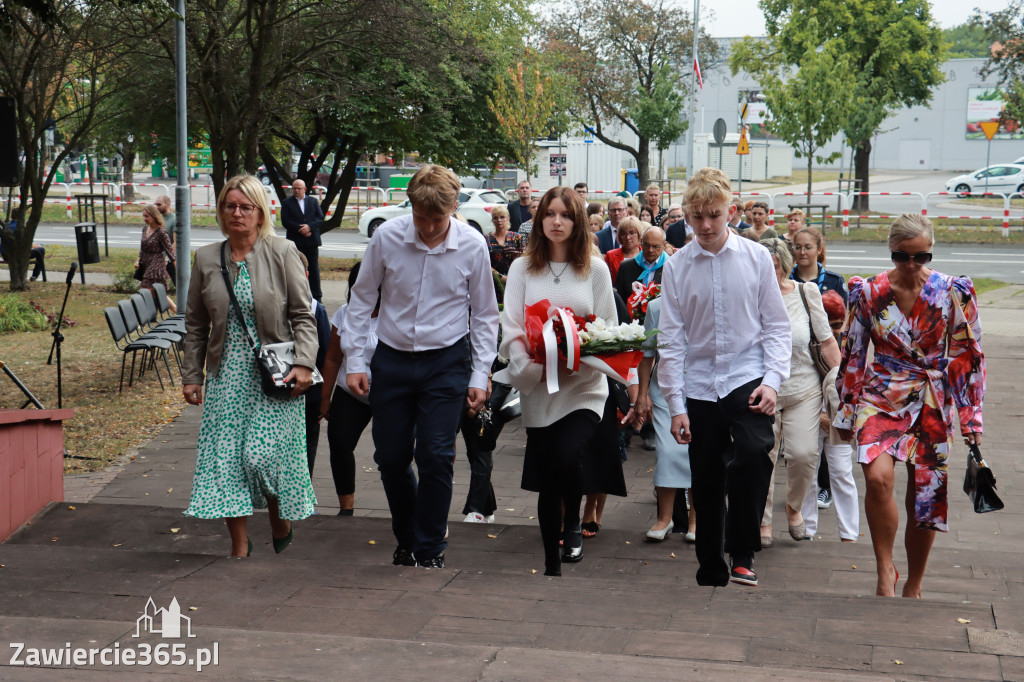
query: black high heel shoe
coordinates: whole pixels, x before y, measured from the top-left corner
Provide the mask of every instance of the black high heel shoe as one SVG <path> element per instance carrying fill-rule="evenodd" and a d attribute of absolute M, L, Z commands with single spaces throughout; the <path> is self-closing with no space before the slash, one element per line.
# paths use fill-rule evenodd
<path fill-rule="evenodd" d="M 571 563 L 575 563 L 581 561 L 583 557 L 583 539 L 581 526 L 577 524 L 575 530 L 565 529 L 563 533 L 562 562 Z"/>
<path fill-rule="evenodd" d="M 275 553 L 281 553 L 286 548 L 287 548 L 294 538 L 294 530 L 293 526 L 290 526 L 289 532 L 284 538 L 272 538 Z"/>

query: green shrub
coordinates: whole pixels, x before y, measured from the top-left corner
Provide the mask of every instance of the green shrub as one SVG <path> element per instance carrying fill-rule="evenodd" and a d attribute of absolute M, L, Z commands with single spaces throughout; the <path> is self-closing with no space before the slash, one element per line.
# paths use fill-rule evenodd
<path fill-rule="evenodd" d="M 113 274 L 113 282 L 110 288 L 114 292 L 119 293 L 130 294 L 138 292 L 139 288 L 139 281 L 134 278 L 135 269 L 133 264 L 129 264 L 127 269 L 121 269 Z"/>
<path fill-rule="evenodd" d="M 45 317 L 19 295 L 15 294 L 0 295 L 0 334 L 16 332 L 38 331 L 47 328 L 47 321 Z"/>

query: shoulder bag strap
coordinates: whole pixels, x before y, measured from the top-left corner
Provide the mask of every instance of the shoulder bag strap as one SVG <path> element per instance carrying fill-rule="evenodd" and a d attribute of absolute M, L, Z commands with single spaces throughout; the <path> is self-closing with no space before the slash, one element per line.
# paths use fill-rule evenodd
<path fill-rule="evenodd" d="M 803 283 L 798 283 L 797 285 L 802 301 L 804 307 L 807 314 L 810 333 L 810 343 L 813 344 L 816 339 L 810 313 L 803 286 Z"/>
<path fill-rule="evenodd" d="M 220 251 L 221 271 L 229 296 L 232 306 L 244 332 L 247 340 L 252 350 L 256 352 L 258 348 L 251 337 L 248 328 L 234 292 L 228 273 L 226 265 L 225 249 L 227 245 L 227 239 L 222 243 Z"/>

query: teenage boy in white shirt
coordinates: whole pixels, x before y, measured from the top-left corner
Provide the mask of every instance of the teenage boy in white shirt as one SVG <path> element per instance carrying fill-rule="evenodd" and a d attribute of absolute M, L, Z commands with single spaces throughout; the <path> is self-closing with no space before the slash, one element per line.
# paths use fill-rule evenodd
<path fill-rule="evenodd" d="M 478 231 L 453 217 L 461 185 L 457 176 L 447 169 L 427 164 L 414 175 L 407 190 L 413 213 L 389 220 L 374 231 L 349 302 L 342 341 L 346 362 L 346 383 L 355 397 L 369 392 L 364 353 L 371 316 L 380 294 L 380 308 L 376 331 L 379 342 L 370 364 L 374 385 L 369 397 L 372 413 L 375 457 L 392 515 L 392 525 L 398 544 L 392 560 L 395 565 L 444 568 L 447 519 L 451 503 L 455 440 L 464 405 L 474 414 L 486 400 L 490 368 L 496 355 L 499 317 L 486 240 Z M 416 461 L 418 480 L 410 465 Z"/>
<path fill-rule="evenodd" d="M 672 417 L 672 434 L 679 443 L 689 443 L 694 500 L 697 511 L 696 550 L 699 566 L 696 577 L 699 585 L 725 586 L 729 581 L 756 587 L 757 577 L 753 570 L 753 554 L 761 549 L 759 530 L 773 467 L 769 454 L 774 444 L 773 425 L 777 391 L 790 372 L 791 328 L 770 254 L 760 244 L 738 237 L 726 226 L 735 214 L 728 177 L 718 169 L 704 168 L 689 182 L 685 198 L 687 219 L 696 238 L 669 259 L 662 278 L 661 333 L 659 380 Z M 725 562 L 724 552 L 731 554 L 731 566 Z"/>

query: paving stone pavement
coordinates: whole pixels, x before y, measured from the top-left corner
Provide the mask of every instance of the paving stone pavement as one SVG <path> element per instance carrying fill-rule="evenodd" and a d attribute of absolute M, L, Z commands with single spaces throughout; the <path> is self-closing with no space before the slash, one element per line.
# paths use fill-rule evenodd
<path fill-rule="evenodd" d="M 227 558 L 223 523 L 185 518 L 200 411 L 189 407 L 120 469 L 89 478 L 67 477 L 68 502 L 51 506 L 0 548 L 0 641 L 35 647 L 112 647 L 139 650 L 142 644 L 184 643 L 187 657 L 217 644 L 218 664 L 197 672 L 193 666 L 103 666 L 99 661 L 73 666 L 20 667 L 0 656 L 0 679 L 101 680 L 162 675 L 232 679 L 481 680 L 594 679 L 897 679 L 1024 680 L 1024 455 L 1024 411 L 1018 386 L 1024 371 L 1022 297 L 1006 291 L 982 297 L 989 371 L 984 448 L 1008 508 L 995 514 L 975 515 L 959 489 L 966 453 L 958 446 L 950 467 L 950 532 L 937 536 L 921 601 L 874 597 L 874 562 L 864 518 L 860 543 L 839 544 L 833 510 L 823 511 L 817 541 L 794 543 L 780 525 L 775 547 L 757 556 L 761 587 L 697 588 L 693 550 L 677 534 L 661 545 L 642 541 L 656 513 L 651 480 L 654 456 L 633 444 L 625 468 L 630 496 L 609 499 L 599 537 L 586 541 L 584 561 L 565 567 L 563 579 L 544 578 L 534 495 L 518 488 L 525 434 L 518 422 L 505 427 L 495 457 L 494 484 L 498 498 L 497 524 L 461 523 L 469 471 L 459 443 L 446 569 L 392 568 L 393 536 L 367 430 L 357 449 L 356 517 L 337 517 L 325 434 L 321 440 L 314 481 L 321 513 L 296 525 L 296 542 L 282 555 L 273 554 L 267 527 L 258 517 L 250 527 L 256 550 L 248 561 Z M 178 641 L 135 631 L 149 597 L 161 609 L 176 599 L 196 636 Z M 331 287 L 327 307 L 339 303 L 344 287 Z M 896 544 L 897 565 L 906 568 L 905 552 Z M 777 491 L 777 519 L 785 496 Z"/>

